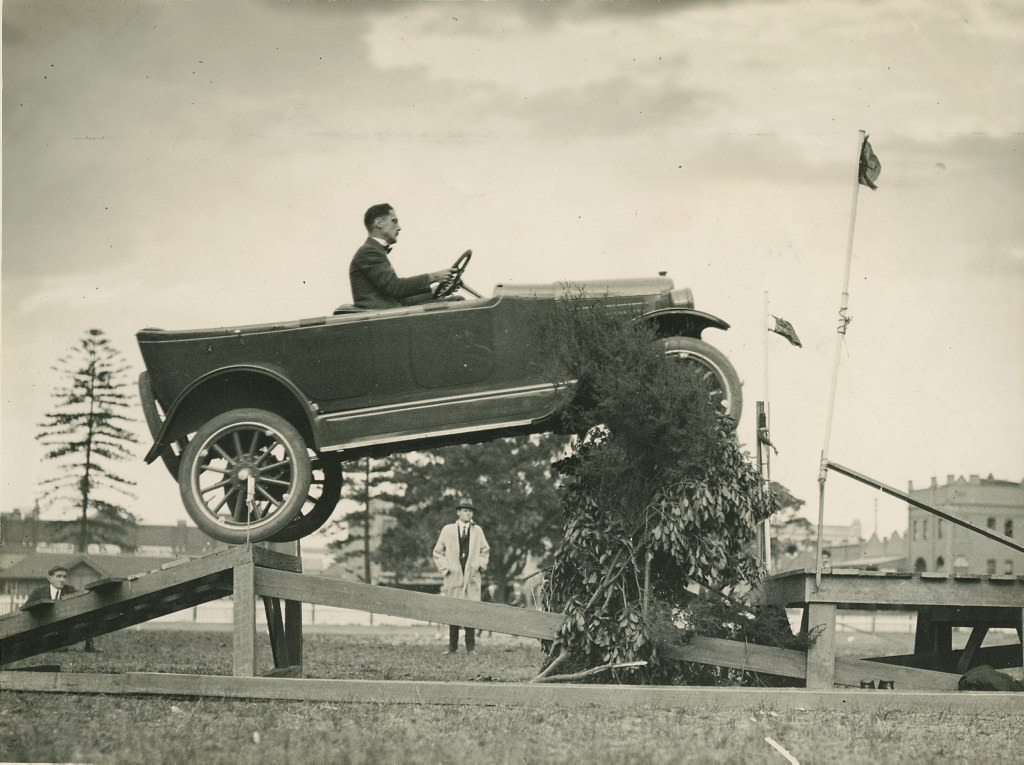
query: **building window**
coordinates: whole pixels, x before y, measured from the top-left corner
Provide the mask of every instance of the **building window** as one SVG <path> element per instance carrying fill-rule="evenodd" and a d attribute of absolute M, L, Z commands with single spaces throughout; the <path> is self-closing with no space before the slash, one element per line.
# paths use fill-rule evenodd
<path fill-rule="evenodd" d="M 915 562 L 914 569 L 916 573 L 926 572 L 927 568 L 927 564 L 923 558 L 918 558 Z"/>
<path fill-rule="evenodd" d="M 927 540 L 928 538 L 927 532 L 928 526 L 928 519 L 924 519 L 922 522 L 922 540 Z"/>
<path fill-rule="evenodd" d="M 994 575 L 996 572 L 996 559 L 988 559 L 986 565 L 987 575 Z"/>
<path fill-rule="evenodd" d="M 936 526 L 937 538 L 942 540 L 943 536 L 943 519 L 937 519 Z"/>
<path fill-rule="evenodd" d="M 945 563 L 943 556 L 938 556 L 936 560 L 935 567 L 935 571 L 944 571 Z"/>
<path fill-rule="evenodd" d="M 918 522 L 916 519 L 912 521 L 912 528 L 911 532 L 912 536 L 912 539 L 916 541 L 918 538 Z"/>
<path fill-rule="evenodd" d="M 1011 559 L 1006 559 L 1004 562 L 1004 575 L 1013 575 L 1014 571 L 1013 560 Z"/>
<path fill-rule="evenodd" d="M 1004 534 L 1009 537 L 1013 537 L 1013 519 L 1007 519 L 1004 524 Z"/>
<path fill-rule="evenodd" d="M 996 519 L 993 517 L 989 517 L 986 524 L 988 529 L 992 530 L 996 530 Z"/>

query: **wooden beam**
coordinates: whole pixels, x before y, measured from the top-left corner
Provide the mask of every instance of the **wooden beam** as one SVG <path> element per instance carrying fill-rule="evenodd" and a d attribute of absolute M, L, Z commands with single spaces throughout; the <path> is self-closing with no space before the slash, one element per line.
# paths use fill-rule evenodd
<path fill-rule="evenodd" d="M 303 643 L 302 602 L 287 600 L 283 602 L 285 610 L 284 615 L 285 645 L 287 653 L 287 662 L 289 667 L 297 667 L 300 674 L 303 661 L 302 653 Z"/>
<path fill-rule="evenodd" d="M 390 703 L 425 704 L 460 707 L 467 705 L 486 706 L 506 705 L 533 708 L 577 707 L 584 704 L 609 709 L 654 708 L 702 711 L 717 709 L 747 710 L 751 708 L 880 711 L 942 711 L 958 714 L 1024 715 L 1024 694 L 993 692 L 923 692 L 862 690 L 858 689 L 813 691 L 783 688 L 736 688 L 506 683 L 468 683 L 338 680 L 180 675 L 156 673 L 129 673 L 116 675 L 89 673 L 0 672 L 0 684 L 7 691 L 157 695 L 320 701 L 339 703 Z"/>
<path fill-rule="evenodd" d="M 249 562 L 236 565 L 233 570 L 234 595 L 233 600 L 233 675 L 239 677 L 251 677 L 256 675 L 255 618 L 255 605 L 254 564 Z"/>
<path fill-rule="evenodd" d="M 835 571 L 822 575 L 820 587 L 816 585 L 814 571 L 795 571 L 770 577 L 762 584 L 760 597 L 763 602 L 774 605 L 795 606 L 813 602 L 833 603 L 842 606 L 868 608 L 886 607 L 911 611 L 923 606 L 981 607 L 995 609 L 1024 609 L 1024 579 L 973 577 L 969 579 L 960 577 L 926 578 L 917 575 L 859 571 Z"/>
<path fill-rule="evenodd" d="M 685 645 L 662 649 L 668 658 L 678 660 L 776 675 L 803 680 L 806 676 L 806 654 L 802 651 L 754 644 L 717 638 L 695 636 Z"/>
<path fill-rule="evenodd" d="M 835 646 L 836 624 L 836 605 L 829 603 L 809 603 L 806 608 L 809 635 L 815 636 L 807 650 L 807 687 L 813 689 L 833 687 L 836 681 L 835 676 L 836 655 Z"/>
<path fill-rule="evenodd" d="M 672 648 L 668 655 L 674 659 L 787 677 L 804 680 L 807 673 L 807 658 L 803 651 L 751 644 L 714 638 L 694 637 L 688 645 Z M 862 679 L 880 679 L 893 680 L 899 690 L 956 690 L 960 675 L 908 667 L 882 666 L 873 660 L 838 658 L 835 659 L 835 683 L 857 687 Z"/>
<path fill-rule="evenodd" d="M 416 619 L 436 623 L 451 624 L 540 639 L 553 639 L 563 620 L 562 615 L 503 605 L 463 600 L 381 586 L 267 569 L 257 568 L 255 572 L 256 594 L 322 605 Z"/>
<path fill-rule="evenodd" d="M 262 596 L 274 665 L 278 669 L 289 666 L 284 631 L 284 623 L 280 599 Z"/>
<path fill-rule="evenodd" d="M 956 665 L 956 671 L 961 674 L 967 671 L 971 667 L 971 662 L 977 651 L 981 646 L 988 632 L 988 627 L 982 626 L 974 628 L 971 633 L 963 651 Z"/>
<path fill-rule="evenodd" d="M 882 491 L 884 493 L 902 500 L 911 505 L 1007 546 L 1020 552 L 1024 552 L 1024 546 L 1011 537 L 1008 537 L 988 528 L 976 525 L 956 515 L 929 505 L 903 492 L 850 469 L 829 461 L 826 466 L 834 471 Z"/>
<path fill-rule="evenodd" d="M 865 661 L 947 672 L 957 667 L 964 654 L 962 650 L 954 650 L 949 653 L 920 653 L 866 658 Z M 1004 644 L 1006 645 L 982 646 L 976 650 L 971 663 L 976 666 L 986 664 L 998 669 L 1021 667 L 1021 644 Z"/>

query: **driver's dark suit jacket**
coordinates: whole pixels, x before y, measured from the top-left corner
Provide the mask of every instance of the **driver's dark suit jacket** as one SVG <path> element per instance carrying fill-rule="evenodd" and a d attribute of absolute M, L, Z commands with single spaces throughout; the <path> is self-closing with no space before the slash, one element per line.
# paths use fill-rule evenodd
<path fill-rule="evenodd" d="M 431 297 L 429 275 L 425 274 L 404 278 L 398 277 L 389 261 L 387 248 L 371 237 L 356 251 L 350 265 L 349 273 L 353 303 L 360 308 L 377 309 L 392 308 L 429 301 Z"/>

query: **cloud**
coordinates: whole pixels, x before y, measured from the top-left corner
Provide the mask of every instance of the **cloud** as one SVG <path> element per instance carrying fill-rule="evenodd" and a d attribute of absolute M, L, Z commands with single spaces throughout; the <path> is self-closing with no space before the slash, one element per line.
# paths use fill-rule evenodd
<path fill-rule="evenodd" d="M 664 125 L 678 130 L 710 125 L 724 133 L 779 133 L 833 132 L 864 127 L 902 131 L 923 136 L 982 131 L 1002 136 L 1018 131 L 1023 113 L 1020 103 L 1008 104 L 1002 96 L 1007 82 L 992 83 L 993 70 L 1022 84 L 1024 46 L 1004 27 L 1020 15 L 1010 6 L 993 5 L 980 12 L 971 4 L 942 7 L 916 1 L 874 4 L 826 2 L 798 7 L 786 3 L 668 4 L 652 23 L 623 25 L 620 15 L 602 11 L 603 2 L 565 12 L 558 4 L 460 5 L 458 19 L 443 18 L 432 8 L 422 6 L 400 16 L 373 18 L 367 40 L 372 64 L 382 71 L 399 70 L 415 77 L 493 91 L 512 114 L 524 100 L 545 104 L 557 101 L 565 111 L 599 114 L 589 96 L 624 80 L 630 82 L 630 103 L 646 104 Z M 687 108 L 656 110 L 682 93 Z M 611 107 L 606 113 L 613 125 L 620 113 Z M 714 94 L 696 101 L 692 94 Z"/>

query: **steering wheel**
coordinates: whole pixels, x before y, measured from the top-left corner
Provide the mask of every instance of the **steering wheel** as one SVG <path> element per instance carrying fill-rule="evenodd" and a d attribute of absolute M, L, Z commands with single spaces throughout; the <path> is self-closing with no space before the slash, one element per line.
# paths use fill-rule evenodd
<path fill-rule="evenodd" d="M 435 288 L 432 294 L 432 299 L 440 299 L 449 296 L 462 286 L 461 278 L 467 267 L 472 255 L 472 250 L 466 250 L 455 262 L 452 267 L 456 272 L 450 279 L 440 282 Z"/>

